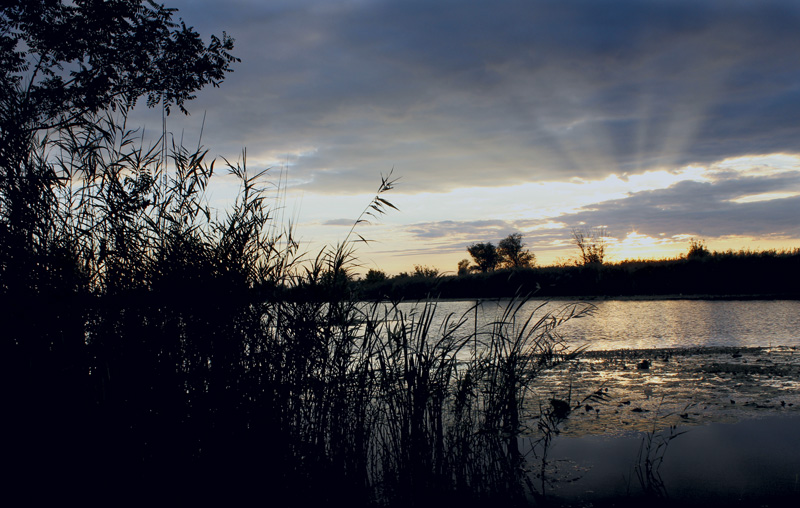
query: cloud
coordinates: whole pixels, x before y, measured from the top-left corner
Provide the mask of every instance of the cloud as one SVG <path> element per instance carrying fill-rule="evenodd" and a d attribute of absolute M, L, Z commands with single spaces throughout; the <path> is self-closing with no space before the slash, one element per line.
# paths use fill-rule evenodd
<path fill-rule="evenodd" d="M 172 3 L 205 34 L 226 29 L 237 39 L 236 53 L 244 59 L 219 90 L 204 90 L 192 110 L 209 112 L 205 134 L 215 153 L 237 153 L 245 145 L 253 162 L 278 165 L 277 152 L 309 192 L 342 193 L 371 190 L 375 176 L 394 167 L 410 191 L 443 192 L 461 187 L 490 186 L 572 177 L 599 178 L 611 173 L 633 173 L 661 167 L 673 168 L 690 163 L 707 163 L 736 155 L 782 151 L 797 153 L 800 68 L 800 4 L 791 0 L 736 3 L 723 0 L 661 1 L 446 1 L 240 2 L 195 4 L 181 0 Z M 182 121 L 171 119 L 177 130 Z"/>
<path fill-rule="evenodd" d="M 170 132 L 196 144 L 204 113 L 203 142 L 211 154 L 235 160 L 246 146 L 249 168 L 280 167 L 292 197 L 302 195 L 302 216 L 315 241 L 335 241 L 350 221 L 375 192 L 380 176 L 392 170 L 401 180 L 391 199 L 401 210 L 386 235 L 378 227 L 369 230 L 387 246 L 374 255 L 415 257 L 423 265 L 431 252 L 464 256 L 466 244 L 498 240 L 518 230 L 534 251 L 570 248 L 570 226 L 604 224 L 620 240 L 632 232 L 653 237 L 745 235 L 799 237 L 797 159 L 800 135 L 800 2 L 793 0 L 734 2 L 727 0 L 497 0 L 293 0 L 169 1 L 204 37 L 225 30 L 236 39 L 235 54 L 243 59 L 219 89 L 202 90 L 190 106 L 190 118 L 174 114 L 167 120 Z M 160 112 L 136 110 L 130 123 L 148 122 L 149 131 L 160 133 Z M 780 168 L 764 163 L 764 154 L 787 159 Z"/>
<path fill-rule="evenodd" d="M 681 238 L 692 237 L 717 238 L 729 236 L 767 236 L 793 238 L 800 237 L 800 171 L 787 170 L 752 176 L 741 176 L 737 171 L 708 171 L 709 178 L 704 181 L 684 180 L 660 189 L 632 192 L 622 198 L 603 201 L 586 205 L 571 213 L 563 213 L 537 219 L 509 220 L 454 221 L 450 220 L 419 223 L 406 226 L 403 231 L 417 241 L 427 242 L 428 249 L 443 252 L 463 251 L 466 245 L 477 242 L 488 241 L 496 242 L 513 232 L 521 232 L 527 245 L 536 251 L 559 250 L 571 244 L 571 227 L 608 226 L 608 235 L 621 240 L 632 232 L 655 238 Z"/>
<path fill-rule="evenodd" d="M 458 221 L 447 220 L 435 222 L 415 224 L 407 227 L 406 231 L 418 238 L 422 238 L 435 239 L 456 236 L 465 237 L 474 237 L 483 238 L 487 235 L 496 235 L 500 232 L 508 229 L 512 227 L 510 222 L 498 220 Z"/>
<path fill-rule="evenodd" d="M 344 218 L 340 219 L 334 219 L 323 222 L 322 226 L 348 226 L 348 227 L 353 225 L 355 221 L 354 219 L 349 219 Z"/>
<path fill-rule="evenodd" d="M 614 225 L 609 233 L 616 237 L 621 237 L 631 230 L 652 236 L 672 236 L 689 234 L 698 236 L 717 237 L 729 235 L 786 235 L 796 238 L 800 236 L 800 224 L 796 221 L 800 214 L 800 196 L 795 196 L 752 202 L 741 202 L 735 201 L 745 196 L 791 191 L 800 192 L 800 171 L 769 177 L 752 177 L 709 182 L 684 181 L 663 189 L 635 193 L 623 199 L 618 199 L 592 205 L 576 213 L 559 216 L 559 220 L 567 224 Z"/>

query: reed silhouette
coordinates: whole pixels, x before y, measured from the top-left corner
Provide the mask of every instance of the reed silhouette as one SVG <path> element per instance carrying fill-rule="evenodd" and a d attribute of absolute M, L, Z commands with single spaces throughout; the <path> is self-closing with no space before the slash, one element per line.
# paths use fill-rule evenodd
<path fill-rule="evenodd" d="M 266 172 L 249 172 L 244 155 L 238 162 L 226 162 L 225 174 L 239 181 L 239 194 L 229 210 L 213 211 L 204 194 L 218 170 L 202 148 L 145 149 L 122 117 L 106 114 L 76 135 L 40 140 L 25 157 L 27 178 L 0 180 L 0 245 L 3 370 L 11 387 L 7 405 L 13 429 L 8 461 L 20 465 L 14 485 L 34 490 L 42 482 L 99 496 L 132 490 L 143 496 L 157 487 L 179 498 L 257 499 L 269 493 L 302 505 L 346 500 L 355 505 L 426 505 L 436 500 L 528 502 L 529 472 L 517 441 L 530 420 L 523 401 L 538 373 L 574 356 L 557 334 L 560 323 L 591 310 L 574 304 L 555 314 L 520 315 L 523 299 L 512 300 L 500 320 L 481 327 L 470 316 L 450 316 L 441 327 L 433 328 L 434 300 L 406 313 L 391 301 L 364 303 L 353 293 L 349 275 L 355 265 L 356 229 L 343 244 L 325 249 L 308 261 L 298 249 L 292 229 L 275 223 L 276 204 L 266 197 Z M 386 175 L 364 213 L 380 214 L 393 207 L 384 197 L 394 184 Z"/>
<path fill-rule="evenodd" d="M 437 502 L 526 504 L 531 496 L 531 473 L 518 440 L 533 420 L 525 397 L 541 372 L 576 356 L 557 333 L 562 322 L 592 311 L 590 306 L 570 305 L 554 313 L 520 314 L 525 298 L 512 299 L 499 320 L 482 326 L 470 311 L 434 327 L 435 300 L 406 313 L 390 298 L 365 304 L 352 282 L 359 223 L 395 207 L 384 197 L 395 182 L 387 175 L 344 241 L 308 259 L 299 249 L 293 229 L 276 221 L 280 204 L 268 199 L 267 171 L 249 172 L 245 154 L 237 161 L 224 161 L 222 172 L 239 183 L 237 198 L 227 210 L 213 210 L 205 193 L 220 171 L 205 149 L 172 144 L 166 132 L 150 147 L 139 130 L 128 127 L 127 113 L 140 97 L 168 112 L 171 104 L 182 110 L 198 88 L 219 84 L 234 61 L 232 40 L 223 34 L 205 47 L 191 28 L 171 22 L 172 10 L 147 2 L 124 0 L 117 2 L 11 2 L 0 18 L 0 81 L 0 356 L 8 437 L 4 452 L 9 490 L 32 503 L 74 497 L 91 504 L 158 500 L 173 503 L 281 500 L 293 505 L 325 505 L 345 501 L 350 505 L 417 506 Z M 420 291 L 444 279 L 423 266 L 412 280 L 425 279 Z M 31 78 L 28 61 L 39 61 Z"/>

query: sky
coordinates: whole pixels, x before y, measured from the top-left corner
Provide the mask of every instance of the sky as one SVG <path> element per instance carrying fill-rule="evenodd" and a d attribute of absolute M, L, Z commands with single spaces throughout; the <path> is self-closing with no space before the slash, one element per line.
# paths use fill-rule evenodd
<path fill-rule="evenodd" d="M 606 227 L 608 260 L 674 257 L 688 251 L 690 238 L 703 239 L 711 250 L 800 248 L 800 3 L 795 0 L 529 0 L 525 1 L 487 0 L 167 0 L 165 4 L 206 39 L 224 31 L 235 39 L 234 54 L 241 59 L 219 88 L 204 88 L 188 106 L 191 116 L 171 113 L 167 130 L 190 146 L 200 141 L 212 157 L 245 162 L 252 173 L 270 167 L 264 184 L 276 198 L 276 217 L 292 224 L 303 248 L 313 256 L 322 247 L 343 241 L 387 174 L 398 181 L 384 197 L 399 208 L 355 230 L 371 242 L 357 246 L 359 270 L 381 269 L 393 275 L 422 264 L 453 273 L 469 245 L 520 233 L 540 265 L 570 261 L 578 252 L 571 240 L 573 228 Z M 220 174 L 210 194 L 213 205 L 223 208 L 235 192 L 235 182 Z M 131 118 L 153 132 L 161 128 L 161 112 L 139 108 Z"/>

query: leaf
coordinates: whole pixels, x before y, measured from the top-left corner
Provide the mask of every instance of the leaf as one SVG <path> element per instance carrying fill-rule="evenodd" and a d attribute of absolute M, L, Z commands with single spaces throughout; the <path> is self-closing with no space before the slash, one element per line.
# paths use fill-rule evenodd
<path fill-rule="evenodd" d="M 376 197 L 376 200 L 393 209 L 397 211 L 399 211 L 399 209 L 394 205 L 390 202 L 380 197 Z"/>

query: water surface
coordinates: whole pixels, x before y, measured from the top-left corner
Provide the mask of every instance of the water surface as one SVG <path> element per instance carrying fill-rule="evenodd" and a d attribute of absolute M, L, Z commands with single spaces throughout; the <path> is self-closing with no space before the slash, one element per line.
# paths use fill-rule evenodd
<path fill-rule="evenodd" d="M 680 504 L 685 502 L 714 505 L 731 503 L 739 505 L 752 503 L 756 506 L 772 506 L 771 502 L 797 499 L 800 495 L 800 417 L 784 415 L 742 420 L 737 423 L 714 423 L 697 427 L 677 427 L 674 432 L 677 436 L 649 457 L 651 461 L 663 459 L 650 482 L 640 480 L 636 472 L 637 465 L 642 467 L 648 456 L 639 453 L 647 435 L 606 436 L 590 435 L 577 438 L 558 438 L 549 451 L 553 468 L 548 497 L 578 506 L 607 499 L 628 499 L 647 494 Z M 653 437 L 667 437 L 669 430 L 662 430 Z"/>
<path fill-rule="evenodd" d="M 590 350 L 707 347 L 749 347 L 800 346 L 800 300 L 607 300 L 586 303 L 595 307 L 592 315 L 567 322 L 560 330 L 572 345 L 586 344 Z M 509 302 L 504 300 L 472 301 L 443 301 L 437 303 L 437 325 L 441 323 L 446 315 L 477 317 L 480 324 L 488 323 L 499 318 Z M 561 301 L 530 300 L 521 308 L 521 316 L 536 311 L 538 315 L 555 311 L 568 303 Z M 407 311 L 421 304 L 406 301 L 400 307 Z"/>
<path fill-rule="evenodd" d="M 800 342 L 800 301 L 646 300 L 608 300 L 580 305 L 593 305 L 592 315 L 568 321 L 560 330 L 571 346 L 587 345 L 589 351 L 578 359 L 542 374 L 528 394 L 530 415 L 553 397 L 569 401 L 575 408 L 563 422 L 548 452 L 548 479 L 545 495 L 554 505 L 585 506 L 631 502 L 649 494 L 643 505 L 659 496 L 674 503 L 768 505 L 800 496 Z M 439 301 L 433 327 L 440 326 L 448 315 L 469 317 L 464 333 L 499 320 L 509 301 Z M 649 485 L 641 483 L 635 469 L 648 459 L 639 452 L 645 439 L 669 436 L 669 432 L 681 433 L 649 459 L 659 459 L 661 466 Z M 536 317 L 560 310 L 567 302 L 533 301 L 524 304 L 520 317 L 536 311 Z M 602 386 L 607 399 L 588 406 L 575 402 Z M 418 317 L 420 308 L 409 302 L 401 304 L 401 309 Z M 533 469 L 542 463 L 535 458 L 530 463 Z M 648 368 L 638 368 L 646 359 Z"/>

